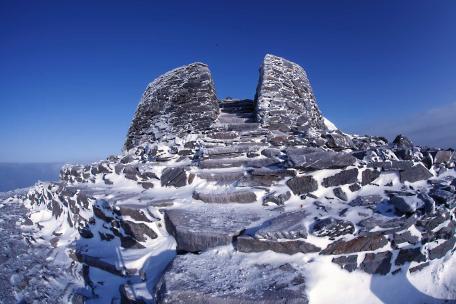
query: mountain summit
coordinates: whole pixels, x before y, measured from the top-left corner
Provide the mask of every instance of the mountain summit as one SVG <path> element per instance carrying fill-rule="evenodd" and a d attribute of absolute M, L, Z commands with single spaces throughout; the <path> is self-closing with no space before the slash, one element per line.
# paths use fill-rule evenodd
<path fill-rule="evenodd" d="M 61 169 L 59 183 L 37 183 L 24 194 L 11 197 L 1 203 L 14 213 L 26 241 L 15 246 L 27 259 L 20 260 L 0 251 L 1 274 L 9 274 L 12 278 L 4 284 L 27 302 L 120 303 L 363 303 L 434 303 L 456 299 L 455 244 L 456 172 L 454 151 L 415 146 L 406 136 L 399 135 L 391 144 L 383 137 L 347 134 L 338 129 L 323 116 L 319 109 L 306 72 L 297 64 L 273 55 L 266 55 L 260 69 L 260 76 L 254 100 L 219 99 L 208 65 L 195 63 L 172 70 L 154 80 L 144 92 L 128 132 L 123 153 L 89 165 L 67 165 Z M 4 219 L 0 227 L 12 230 L 12 222 Z M 20 276 L 13 271 L 19 263 L 25 270 Z M 53 277 L 48 275 L 49 269 L 56 269 Z"/>

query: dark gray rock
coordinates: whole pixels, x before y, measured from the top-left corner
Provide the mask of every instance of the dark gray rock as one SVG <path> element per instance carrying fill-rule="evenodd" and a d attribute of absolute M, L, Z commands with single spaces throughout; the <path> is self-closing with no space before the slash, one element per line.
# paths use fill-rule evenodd
<path fill-rule="evenodd" d="M 330 133 L 325 136 L 327 140 L 327 141 L 326 145 L 330 148 L 336 150 L 342 150 L 346 149 L 351 148 L 354 146 L 352 141 L 347 135 L 336 133 Z"/>
<path fill-rule="evenodd" d="M 299 195 L 304 194 L 315 191 L 318 189 L 318 184 L 316 180 L 311 176 L 298 176 L 300 177 L 296 177 L 289 179 L 286 183 L 287 185 L 292 191 L 295 195 Z"/>
<path fill-rule="evenodd" d="M 165 210 L 165 223 L 167 231 L 176 238 L 177 246 L 177 250 L 189 252 L 198 252 L 213 247 L 230 244 L 235 236 L 237 236 L 248 226 L 254 222 L 261 219 L 260 215 L 254 212 L 240 211 L 230 208 L 213 208 L 205 209 L 200 208 L 196 210 L 175 209 Z"/>
<path fill-rule="evenodd" d="M 327 177 L 323 179 L 322 184 L 325 187 L 331 187 L 343 185 L 347 184 L 351 184 L 357 182 L 358 170 L 357 168 L 352 168 L 354 169 L 344 170 L 332 176 Z"/>
<path fill-rule="evenodd" d="M 335 196 L 341 200 L 346 201 L 348 200 L 348 198 L 347 194 L 343 191 L 341 187 L 337 187 L 333 189 L 333 192 Z"/>
<path fill-rule="evenodd" d="M 407 160 L 394 160 L 390 161 L 382 162 L 378 163 L 383 170 L 384 171 L 402 171 L 410 169 L 414 165 L 413 161 Z M 374 163 L 375 167 L 377 164 Z"/>
<path fill-rule="evenodd" d="M 389 273 L 391 269 L 391 264 L 392 252 L 380 252 L 378 253 L 367 253 L 363 261 L 360 265 L 360 268 L 367 273 L 372 274 L 376 274 L 385 275 Z"/>
<path fill-rule="evenodd" d="M 290 165 L 293 167 L 306 170 L 312 170 L 331 169 L 344 168 L 348 166 L 352 165 L 356 162 L 356 158 L 349 154 L 341 152 L 327 151 L 323 150 L 319 148 L 312 148 L 308 147 L 306 148 L 288 148 L 286 152 Z"/>
<path fill-rule="evenodd" d="M 289 191 L 284 192 L 286 193 L 279 193 L 273 192 L 266 195 L 263 199 L 263 205 L 267 205 L 270 203 L 274 204 L 279 205 L 279 206 L 284 205 L 285 202 L 291 198 L 291 192 Z"/>
<path fill-rule="evenodd" d="M 417 236 L 412 235 L 410 231 L 404 231 L 406 232 L 398 233 L 394 233 L 393 237 L 393 241 L 394 245 L 406 243 L 412 244 L 414 245 L 418 243 L 419 239 Z"/>
<path fill-rule="evenodd" d="M 261 154 L 267 157 L 278 157 L 281 153 L 282 152 L 278 149 L 274 148 L 266 148 L 261 151 Z"/>
<path fill-rule="evenodd" d="M 304 210 L 299 210 L 297 211 L 287 212 L 282 214 L 267 221 L 261 224 L 259 229 L 257 229 L 254 233 L 255 238 L 261 238 L 273 240 L 282 239 L 288 239 L 307 238 L 307 230 L 303 222 L 304 218 L 308 215 Z"/>
<path fill-rule="evenodd" d="M 124 147 L 128 150 L 143 143 L 153 142 L 174 135 L 182 135 L 189 132 L 207 129 L 214 122 L 217 117 L 219 112 L 219 108 L 212 77 L 207 65 L 200 63 L 194 63 L 189 65 L 177 68 L 159 77 L 149 84 L 141 99 L 130 127 Z"/>
<path fill-rule="evenodd" d="M 429 259 L 433 260 L 434 259 L 438 259 L 444 257 L 449 251 L 453 249 L 456 242 L 456 237 L 452 237 L 451 239 L 446 240 L 437 246 L 431 249 L 429 249 Z"/>
<path fill-rule="evenodd" d="M 304 69 L 295 63 L 289 61 L 279 57 L 268 54 L 265 57 L 262 65 L 260 69 L 260 77 L 255 98 L 257 118 L 260 123 L 264 126 L 274 127 L 276 125 L 286 125 L 289 127 L 305 127 L 311 129 L 322 130 L 326 130 L 323 117 L 318 108 L 311 86 Z"/>
<path fill-rule="evenodd" d="M 370 207 L 375 207 L 378 203 L 382 201 L 384 199 L 379 195 L 377 195 L 373 194 L 375 195 L 371 195 L 359 196 L 357 197 L 348 204 L 353 207 L 357 206 Z"/>
<path fill-rule="evenodd" d="M 332 262 L 338 265 L 343 269 L 348 270 L 346 271 L 352 272 L 357 269 L 357 255 L 351 255 L 347 256 L 343 256 L 337 257 L 332 259 Z"/>
<path fill-rule="evenodd" d="M 361 185 L 360 185 L 357 183 L 350 185 L 349 188 L 350 191 L 353 192 L 359 191 L 361 189 Z"/>
<path fill-rule="evenodd" d="M 302 240 L 294 240 L 280 241 L 265 239 L 258 239 L 245 235 L 237 237 L 236 249 L 241 252 L 251 253 L 252 252 L 260 252 L 270 250 L 274 252 L 287 254 L 292 255 L 298 253 L 305 253 L 318 252 L 322 249 L 312 244 Z"/>
<path fill-rule="evenodd" d="M 409 214 L 415 212 L 422 202 L 423 201 L 419 200 L 416 196 L 408 196 L 392 195 L 390 198 L 390 202 L 395 208 L 398 213 L 403 214 Z"/>
<path fill-rule="evenodd" d="M 447 163 L 451 161 L 454 153 L 454 151 L 448 150 L 440 150 L 439 152 L 438 150 L 434 158 L 434 163 L 437 164 Z"/>
<path fill-rule="evenodd" d="M 401 134 L 400 134 L 396 136 L 397 137 L 393 140 L 393 144 L 398 148 L 403 149 L 409 148 L 413 148 L 413 143 L 410 139 L 406 137 Z"/>
<path fill-rule="evenodd" d="M 426 256 L 422 253 L 420 248 L 403 248 L 405 249 L 400 249 L 398 255 L 394 264 L 399 266 L 413 261 L 416 262 L 422 262 L 426 261 Z"/>
<path fill-rule="evenodd" d="M 328 217 L 330 218 L 321 219 L 317 220 L 312 226 L 312 234 L 313 234 L 319 237 L 326 237 L 334 238 L 342 235 L 349 234 L 353 234 L 355 228 L 353 224 L 349 221 Z"/>
<path fill-rule="evenodd" d="M 124 220 L 119 223 L 127 235 L 132 237 L 138 241 L 143 242 L 147 240 L 146 236 L 147 236 L 152 239 L 153 239 L 157 238 L 157 234 L 148 225 L 144 223 L 138 223 L 130 221 L 126 221 Z"/>
<path fill-rule="evenodd" d="M 242 257 L 238 255 L 229 258 L 223 255 L 208 252 L 198 255 L 192 254 L 178 255 L 169 267 L 157 285 L 156 290 L 157 304 L 171 303 L 176 304 L 298 304 L 308 304 L 306 293 L 305 276 L 300 270 L 289 264 L 276 265 L 270 264 L 262 264 L 260 260 L 252 264 L 243 262 Z"/>
<path fill-rule="evenodd" d="M 370 234 L 368 235 L 362 235 L 350 240 L 346 240 L 342 239 L 336 241 L 328 245 L 327 248 L 322 251 L 321 250 L 321 254 L 328 255 L 334 255 L 354 253 L 364 251 L 371 251 L 376 250 L 385 246 L 389 242 L 383 235 L 379 234 Z"/>
<path fill-rule="evenodd" d="M 455 204 L 456 206 L 456 195 L 453 193 L 449 191 L 441 189 L 433 189 L 429 194 L 435 201 L 437 203 L 440 205 L 445 205 L 450 208 L 454 207 Z"/>
<path fill-rule="evenodd" d="M 362 172 L 362 179 L 361 184 L 364 185 L 362 186 L 367 185 L 376 180 L 380 175 L 380 171 L 375 170 L 371 170 L 367 169 Z"/>
<path fill-rule="evenodd" d="M 424 193 L 420 193 L 419 195 L 418 193 L 418 198 L 422 200 L 424 204 L 424 210 L 426 214 L 431 214 L 435 213 L 435 210 L 436 204 L 433 198 L 428 195 L 429 194 Z"/>
<path fill-rule="evenodd" d="M 187 178 L 186 173 L 184 168 L 180 167 L 175 167 L 173 168 L 165 168 L 162 172 L 161 179 L 161 183 L 162 187 L 167 187 L 171 186 L 178 187 L 182 187 L 187 185 Z"/>
<path fill-rule="evenodd" d="M 400 172 L 400 178 L 401 182 L 406 182 L 404 181 L 411 182 L 411 183 L 431 178 L 433 175 L 426 167 L 421 164 L 418 164 L 410 168 L 408 168 Z"/>
<path fill-rule="evenodd" d="M 221 204 L 232 203 L 252 203 L 257 201 L 256 195 L 253 191 L 249 190 L 236 190 L 238 191 L 215 192 L 206 192 L 194 191 L 193 196 L 194 199 L 204 201 L 202 202 L 209 203 Z"/>

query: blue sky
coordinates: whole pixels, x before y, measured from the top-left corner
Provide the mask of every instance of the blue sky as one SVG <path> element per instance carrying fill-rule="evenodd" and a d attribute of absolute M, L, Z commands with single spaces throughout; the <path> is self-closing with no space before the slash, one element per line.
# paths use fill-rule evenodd
<path fill-rule="evenodd" d="M 390 135 L 403 129 L 413 134 L 417 142 L 456 146 L 454 116 L 447 113 L 456 109 L 456 1 L 140 1 L 1 1 L 0 5 L 0 162 L 81 161 L 98 159 L 119 152 L 138 102 L 148 82 L 169 69 L 196 61 L 208 63 L 212 72 L 219 97 L 253 97 L 258 79 L 258 68 L 265 54 L 270 52 L 301 64 L 308 72 L 321 109 L 325 115 L 344 131 Z M 441 138 L 416 130 L 429 129 L 435 113 L 440 113 L 435 120 L 446 118 L 447 124 L 433 126 Z M 427 123 L 411 130 L 410 125 L 419 124 L 424 116 Z"/>

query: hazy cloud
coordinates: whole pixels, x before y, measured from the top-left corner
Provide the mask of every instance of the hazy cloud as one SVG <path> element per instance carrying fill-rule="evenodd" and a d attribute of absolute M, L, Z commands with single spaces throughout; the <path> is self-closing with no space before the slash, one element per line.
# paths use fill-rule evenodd
<path fill-rule="evenodd" d="M 397 134 L 402 134 L 412 139 L 415 144 L 446 148 L 451 147 L 456 149 L 456 102 L 447 105 L 432 109 L 428 111 L 392 119 L 387 118 L 380 122 L 371 122 L 369 126 L 356 128 L 355 132 L 363 134 L 365 133 L 369 134 L 386 136 L 390 139 L 394 138 Z"/>

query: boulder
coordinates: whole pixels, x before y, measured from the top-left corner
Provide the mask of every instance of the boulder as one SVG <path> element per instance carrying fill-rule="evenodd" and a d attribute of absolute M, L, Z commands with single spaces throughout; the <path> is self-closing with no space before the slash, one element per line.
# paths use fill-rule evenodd
<path fill-rule="evenodd" d="M 337 187 L 333 189 L 333 192 L 335 196 L 341 200 L 346 201 L 348 200 L 348 198 L 347 194 L 343 191 L 341 187 Z"/>
<path fill-rule="evenodd" d="M 299 169 L 310 170 L 335 169 L 340 168 L 344 168 L 348 166 L 352 165 L 356 162 L 356 158 L 349 154 L 341 152 L 328 151 L 318 148 L 305 147 L 307 148 L 290 148 L 286 149 L 288 160 L 291 166 Z"/>
<path fill-rule="evenodd" d="M 185 170 L 183 167 L 174 167 L 172 168 L 166 168 L 162 171 L 161 180 L 161 186 L 164 187 L 174 186 L 175 187 L 182 187 L 187 185 L 187 178 Z"/>
<path fill-rule="evenodd" d="M 380 171 L 367 169 L 362 172 L 362 177 L 361 184 L 364 185 L 362 186 L 367 185 L 376 180 L 380 175 Z"/>
<path fill-rule="evenodd" d="M 311 176 L 298 176 L 300 177 L 296 177 L 289 179 L 286 183 L 287 185 L 292 191 L 295 195 L 299 195 L 304 194 L 315 191 L 318 189 L 318 184 L 316 180 Z"/>
<path fill-rule="evenodd" d="M 451 237 L 453 238 L 444 241 L 435 247 L 431 249 L 429 249 L 429 253 L 428 255 L 430 260 L 437 259 L 444 257 L 449 251 L 453 249 L 456 242 L 456 237 Z"/>
<path fill-rule="evenodd" d="M 415 196 L 408 196 L 392 195 L 390 198 L 390 202 L 395 208 L 398 213 L 403 214 L 409 214 L 414 212 L 422 205 L 422 201 Z"/>
<path fill-rule="evenodd" d="M 124 220 L 119 223 L 127 235 L 132 237 L 138 241 L 143 242 L 147 240 L 146 236 L 150 238 L 150 239 L 154 239 L 158 237 L 154 230 L 150 228 L 147 224 L 143 223 L 138 223 L 130 221 L 126 221 Z"/>
<path fill-rule="evenodd" d="M 350 148 L 354 146 L 352 140 L 347 135 L 336 133 L 330 133 L 325 136 L 327 140 L 327 141 L 326 145 L 330 148 L 336 150 L 342 150 Z"/>
<path fill-rule="evenodd" d="M 451 161 L 452 157 L 453 157 L 454 151 L 448 150 L 441 150 L 437 151 L 435 156 L 434 159 L 434 163 L 437 164 L 447 163 Z"/>
<path fill-rule="evenodd" d="M 358 206 L 367 207 L 371 208 L 376 206 L 377 204 L 383 200 L 383 198 L 382 196 L 373 194 L 374 195 L 369 195 L 359 196 L 357 197 L 348 204 L 353 207 Z"/>
<path fill-rule="evenodd" d="M 419 248 L 408 248 L 400 249 L 396 259 L 395 264 L 399 266 L 413 261 L 416 262 L 423 262 L 427 261 L 425 255 L 421 252 L 421 248 L 417 247 Z"/>
<path fill-rule="evenodd" d="M 431 178 L 433 175 L 425 166 L 420 163 L 420 164 L 415 165 L 400 172 L 400 180 L 402 183 L 407 181 L 411 183 Z"/>
<path fill-rule="evenodd" d="M 392 253 L 388 251 L 387 252 L 371 253 L 367 253 L 363 261 L 360 265 L 360 268 L 367 273 L 372 274 L 376 274 L 385 275 L 389 273 L 391 269 L 391 263 Z"/>
<path fill-rule="evenodd" d="M 348 272 L 352 272 L 357 269 L 358 265 L 357 264 L 357 255 L 351 255 L 347 256 L 343 256 L 337 257 L 332 259 L 332 262 L 338 265 L 343 269 L 347 270 Z"/>
<path fill-rule="evenodd" d="M 287 192 L 281 193 L 273 192 L 266 195 L 263 199 L 263 205 L 267 205 L 271 203 L 279 206 L 284 205 L 285 202 L 291 198 L 291 194 L 290 191 L 285 191 Z"/>
<path fill-rule="evenodd" d="M 292 240 L 282 241 L 258 239 L 245 235 L 237 237 L 236 249 L 241 252 L 251 253 L 252 252 L 260 252 L 270 250 L 274 252 L 286 254 L 291 255 L 298 253 L 305 253 L 318 252 L 322 249 L 312 244 L 302 240 Z"/>
<path fill-rule="evenodd" d="M 327 237 L 334 238 L 343 235 L 348 234 L 352 234 L 356 230 L 352 222 L 343 220 L 330 217 L 328 218 L 320 219 L 316 220 L 312 226 L 312 234 L 313 234 L 319 237 Z"/>
<path fill-rule="evenodd" d="M 321 251 L 321 254 L 328 255 L 334 255 L 354 253 L 358 252 L 367 251 L 371 251 L 379 249 L 385 246 L 389 242 L 383 235 L 376 233 L 370 233 L 372 234 L 358 236 L 353 239 L 349 240 L 340 239 L 328 245 L 327 248 Z"/>
<path fill-rule="evenodd" d="M 352 168 L 354 169 L 344 170 L 332 176 L 327 177 L 323 179 L 322 184 L 325 187 L 331 187 L 343 185 L 347 184 L 351 184 L 357 182 L 358 170 L 357 168 Z"/>
<path fill-rule="evenodd" d="M 394 233 L 393 237 L 393 241 L 394 245 L 402 244 L 407 243 L 412 244 L 414 245 L 418 243 L 419 239 L 417 236 L 413 235 L 412 235 L 410 231 L 404 231 L 406 232 L 398 233 Z"/>
<path fill-rule="evenodd" d="M 323 117 L 319 110 L 309 81 L 306 73 L 303 68 L 296 64 L 285 59 L 273 55 L 267 54 L 260 69 L 260 77 L 255 98 L 257 118 L 262 125 L 271 127 L 285 125 L 292 128 L 297 127 L 319 130 L 323 131 L 327 130 Z"/>
<path fill-rule="evenodd" d="M 219 112 L 219 108 L 212 77 L 207 65 L 200 63 L 194 63 L 170 71 L 159 77 L 149 84 L 141 99 L 128 132 L 124 148 L 127 150 L 144 143 L 149 143 L 179 135 L 183 135 L 189 132 L 197 131 L 206 129 L 214 122 L 217 117 Z"/>
<path fill-rule="evenodd" d="M 396 137 L 393 141 L 394 146 L 400 149 L 404 149 L 413 148 L 413 143 L 410 139 L 406 137 L 401 134 L 400 134 L 396 136 Z"/>

